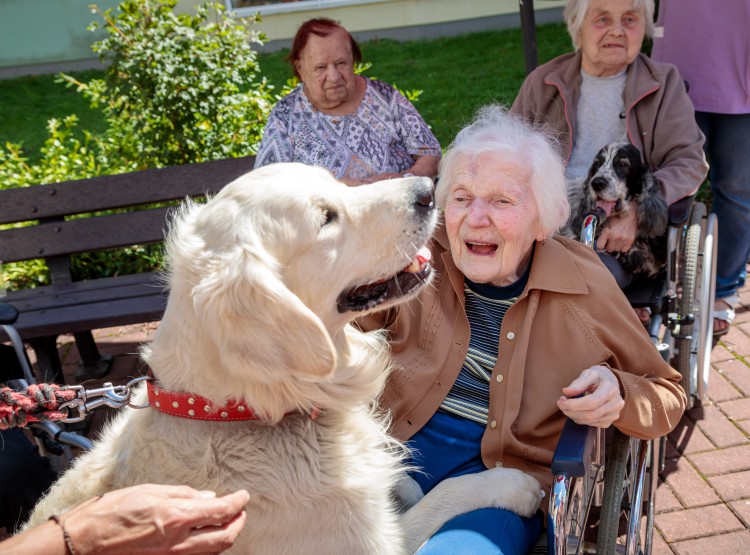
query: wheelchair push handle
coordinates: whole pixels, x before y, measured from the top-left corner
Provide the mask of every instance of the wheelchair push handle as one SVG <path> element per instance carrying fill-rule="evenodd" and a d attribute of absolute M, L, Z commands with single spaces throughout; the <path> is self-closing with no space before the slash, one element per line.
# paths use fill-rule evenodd
<path fill-rule="evenodd" d="M 597 206 L 593 209 L 584 215 L 583 223 L 580 236 L 580 242 L 593 248 L 596 234 L 597 226 L 604 222 L 606 218 L 606 214 L 603 208 Z"/>

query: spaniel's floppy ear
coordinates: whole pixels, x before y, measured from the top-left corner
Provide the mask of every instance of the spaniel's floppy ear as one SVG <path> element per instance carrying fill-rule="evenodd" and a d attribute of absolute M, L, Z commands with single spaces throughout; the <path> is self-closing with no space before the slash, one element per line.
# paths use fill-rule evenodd
<path fill-rule="evenodd" d="M 639 236 L 652 238 L 661 236 L 666 232 L 668 225 L 668 214 L 669 208 L 664 198 L 661 193 L 657 180 L 650 172 L 646 171 L 643 176 L 643 184 L 642 191 L 637 200 L 637 219 Z"/>
<path fill-rule="evenodd" d="M 280 279 L 269 254 L 262 249 L 252 253 L 246 248 L 226 256 L 193 290 L 193 305 L 199 320 L 216 345 L 223 363 L 231 371 L 239 371 L 248 366 L 267 371 L 267 380 L 273 380 L 273 374 L 284 371 L 315 376 L 326 376 L 334 370 L 336 363 L 336 352 L 330 336 L 321 321 Z"/>

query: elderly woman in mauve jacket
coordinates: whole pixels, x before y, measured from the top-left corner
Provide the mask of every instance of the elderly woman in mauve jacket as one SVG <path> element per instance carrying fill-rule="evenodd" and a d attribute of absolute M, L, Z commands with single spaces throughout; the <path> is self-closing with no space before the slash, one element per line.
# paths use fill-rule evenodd
<path fill-rule="evenodd" d="M 413 479 L 427 492 L 447 478 L 501 466 L 519 469 L 536 477 L 546 490 L 552 483 L 550 464 L 566 417 L 583 424 L 605 428 L 612 425 L 631 436 L 650 440 L 668 433 L 679 421 L 687 401 L 677 372 L 662 359 L 609 271 L 590 247 L 554 234 L 569 213 L 563 163 L 552 143 L 529 123 L 497 106 L 482 108 L 474 122 L 460 132 L 441 162 L 435 201 L 444 213 L 444 225 L 439 228 L 431 244 L 436 280 L 411 303 L 369 316 L 359 323 L 365 330 L 385 327 L 392 350 L 394 368 L 379 403 L 392 414 L 392 432 L 412 448 Z M 526 554 L 542 533 L 542 506 L 537 514 L 529 519 L 501 509 L 483 509 L 467 513 L 445 524 L 417 553 Z"/>
<path fill-rule="evenodd" d="M 708 170 L 703 150 L 704 137 L 695 121 L 693 104 L 687 94 L 684 80 L 674 65 L 654 61 L 640 52 L 645 38 L 653 35 L 654 0 L 568 0 L 563 14 L 576 52 L 560 56 L 537 68 L 525 80 L 510 110 L 535 124 L 551 128 L 559 139 L 566 163 L 566 176 L 571 183 L 583 183 L 596 154 L 606 144 L 616 141 L 628 141 L 638 149 L 648 167 L 654 172 L 667 205 L 695 193 L 705 178 Z M 597 248 L 608 253 L 627 252 L 634 242 L 637 227 L 636 212 L 632 211 L 609 219 L 597 242 Z M 633 279 L 614 257 L 602 257 L 623 288 Z"/>

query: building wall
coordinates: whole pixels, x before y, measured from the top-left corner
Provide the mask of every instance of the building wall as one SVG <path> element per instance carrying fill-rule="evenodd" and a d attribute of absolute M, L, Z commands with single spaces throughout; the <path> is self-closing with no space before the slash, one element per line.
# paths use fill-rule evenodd
<path fill-rule="evenodd" d="M 300 6 L 293 3 L 261 8 L 265 12 L 256 28 L 266 34 L 270 41 L 259 50 L 268 51 L 288 47 L 298 26 L 311 17 L 329 17 L 339 21 L 361 41 L 379 38 L 402 40 L 426 39 L 485 30 L 520 26 L 519 0 L 474 0 L 463 2 L 452 0 L 349 0 L 336 2 L 334 7 L 311 7 L 310 3 Z M 89 4 L 94 3 L 104 11 L 119 4 L 118 0 L 0 0 L 0 78 L 28 74 L 50 73 L 101 67 L 90 46 L 103 35 L 86 30 L 91 21 L 101 21 L 100 16 L 91 12 Z M 559 21 L 564 0 L 535 0 L 536 23 Z M 206 0 L 180 0 L 177 11 L 189 11 Z M 238 16 L 253 14 L 254 10 L 238 10 Z"/>
<path fill-rule="evenodd" d="M 352 5 L 327 8 L 305 8 L 293 3 L 261 8 L 262 22 L 256 27 L 267 35 L 269 42 L 262 50 L 272 50 L 289 46 L 299 24 L 312 17 L 329 17 L 338 21 L 359 39 L 388 38 L 399 40 L 427 39 L 484 30 L 520 27 L 519 0 L 473 0 L 462 2 L 454 0 L 356 0 Z M 536 0 L 534 6 L 538 23 L 561 21 L 561 10 L 565 0 Z M 256 11 L 251 9 L 238 10 L 238 15 L 248 15 Z M 181 5 L 196 4 L 201 0 L 182 0 Z"/>
<path fill-rule="evenodd" d="M 86 30 L 88 25 L 99 17 L 90 12 L 89 4 L 95 3 L 104 11 L 118 4 L 118 0 L 0 0 L 0 77 L 80 69 L 91 67 L 98 63 L 90 45 L 104 35 Z"/>

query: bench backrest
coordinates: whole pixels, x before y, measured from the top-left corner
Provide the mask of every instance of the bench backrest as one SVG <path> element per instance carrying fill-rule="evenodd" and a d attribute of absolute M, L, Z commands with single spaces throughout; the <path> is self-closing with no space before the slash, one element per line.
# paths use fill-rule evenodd
<path fill-rule="evenodd" d="M 134 172 L 125 174 L 0 191 L 0 224 L 9 224 L 30 222 L 36 224 L 0 230 L 0 261 L 11 262 L 43 258 L 48 259 L 77 253 L 142 244 L 156 243 L 163 240 L 168 207 L 133 209 L 142 206 L 183 200 L 187 197 L 198 198 L 217 193 L 224 186 L 253 168 L 254 156 Z M 123 208 L 131 209 L 122 213 L 101 215 L 96 213 Z"/>

